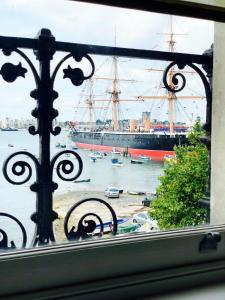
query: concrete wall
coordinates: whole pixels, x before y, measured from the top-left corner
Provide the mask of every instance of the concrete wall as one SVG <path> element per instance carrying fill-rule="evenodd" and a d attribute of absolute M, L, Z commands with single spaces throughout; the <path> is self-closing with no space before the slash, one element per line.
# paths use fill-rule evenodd
<path fill-rule="evenodd" d="M 213 86 L 213 97 L 212 120 L 212 162 L 211 185 L 211 223 L 218 224 L 225 223 L 225 24 L 219 23 L 215 23 L 214 59 Z"/>

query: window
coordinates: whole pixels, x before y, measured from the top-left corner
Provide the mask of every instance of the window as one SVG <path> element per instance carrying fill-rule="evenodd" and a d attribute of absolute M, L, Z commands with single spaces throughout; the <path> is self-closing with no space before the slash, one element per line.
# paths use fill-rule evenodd
<path fill-rule="evenodd" d="M 113 239 L 89 240 L 78 243 L 70 243 L 66 245 L 54 245 L 50 247 L 43 247 L 27 250 L 20 250 L 0 253 L 0 265 L 4 272 L 1 279 L 1 294 L 5 296 L 39 291 L 48 296 L 60 297 L 71 296 L 84 296 L 89 291 L 91 297 L 99 291 L 112 298 L 117 292 L 130 297 L 147 294 L 157 290 L 157 285 L 161 281 L 174 286 L 176 276 L 178 281 L 184 277 L 183 283 L 179 283 L 181 287 L 195 278 L 201 283 L 207 271 L 211 269 L 206 280 L 211 281 L 221 277 L 223 273 L 224 245 L 224 226 L 215 225 L 211 227 L 203 227 L 196 229 L 177 230 L 173 232 L 159 232 L 126 236 L 117 236 Z M 206 232 L 220 232 L 221 242 L 216 234 L 206 235 Z M 21 172 L 21 168 L 27 164 L 17 166 L 17 173 Z M 70 169 L 61 165 L 61 171 L 63 167 L 66 173 Z M 13 143 L 9 142 L 7 147 L 12 148 Z M 19 73 L 26 71 L 18 67 Z M 30 140 L 30 146 L 34 144 L 34 139 Z M 69 73 L 69 66 L 64 73 Z M 142 286 L 142 291 L 135 288 Z M 64 146 L 63 139 L 59 145 Z M 65 36 L 64 42 L 70 38 Z M 21 151 L 27 154 L 27 149 Z M 29 279 L 32 271 L 32 281 Z M 70 80 L 77 80 L 75 76 Z M 215 152 L 212 159 L 216 159 Z M 30 281 L 29 287 L 25 284 Z M 60 172 L 60 166 L 56 171 Z M 1 74 L 5 73 L 2 68 Z M 71 154 L 69 151 L 64 154 Z M 17 203 L 19 208 L 21 203 Z M 34 190 L 38 187 L 33 186 Z M 214 243 L 209 242 L 213 239 Z M 64 285 L 68 288 L 63 289 Z M 32 127 L 31 131 L 36 129 Z M 35 164 L 36 160 L 32 158 Z M 12 278 L 12 269 L 14 274 Z"/>

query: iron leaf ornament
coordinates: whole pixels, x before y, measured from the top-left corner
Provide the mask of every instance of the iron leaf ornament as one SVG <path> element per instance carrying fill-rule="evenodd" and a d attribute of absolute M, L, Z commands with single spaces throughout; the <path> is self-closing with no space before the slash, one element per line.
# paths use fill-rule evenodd
<path fill-rule="evenodd" d="M 63 69 L 64 74 L 63 78 L 69 78 L 71 80 L 72 84 L 76 86 L 80 86 L 83 82 L 85 79 L 85 77 L 83 71 L 79 68 L 71 68 L 69 64 L 67 68 L 68 69 Z"/>
<path fill-rule="evenodd" d="M 27 71 L 27 69 L 22 67 L 21 61 L 18 65 L 15 65 L 11 63 L 7 63 L 3 64 L 2 69 L 1 67 L 0 73 L 5 81 L 9 82 L 9 83 L 13 82 L 20 76 L 25 78 L 25 74 Z"/>
<path fill-rule="evenodd" d="M 61 61 L 56 68 L 56 69 L 52 78 L 54 79 L 58 69 L 63 62 L 69 58 L 72 57 L 78 62 L 79 62 L 83 59 L 81 58 L 86 58 L 89 62 L 91 66 L 91 71 L 89 75 L 87 76 L 84 75 L 83 71 L 79 68 L 71 68 L 70 64 L 66 69 L 63 69 L 64 74 L 63 78 L 69 78 L 71 81 L 73 85 L 78 86 L 82 85 L 82 84 L 85 80 L 90 79 L 93 75 L 95 70 L 95 66 L 93 61 L 91 57 L 87 54 L 75 53 L 77 54 L 70 54 L 68 55 L 62 60 Z"/>

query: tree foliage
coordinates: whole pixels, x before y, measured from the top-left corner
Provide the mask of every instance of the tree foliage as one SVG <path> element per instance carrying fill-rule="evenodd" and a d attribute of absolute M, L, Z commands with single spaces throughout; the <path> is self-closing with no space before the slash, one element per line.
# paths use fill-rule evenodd
<path fill-rule="evenodd" d="M 152 202 L 150 213 L 150 216 L 158 221 L 160 229 L 171 229 L 197 225 L 205 222 L 206 212 L 204 208 L 200 208 L 199 201 L 205 193 L 207 185 L 208 171 L 208 152 L 206 146 L 199 140 L 203 133 L 200 123 L 198 120 L 188 138 L 191 145 L 183 146 L 178 146 L 174 148 L 176 157 L 166 162 L 164 171 L 164 175 L 159 178 L 160 184 L 157 190 L 157 199 Z"/>

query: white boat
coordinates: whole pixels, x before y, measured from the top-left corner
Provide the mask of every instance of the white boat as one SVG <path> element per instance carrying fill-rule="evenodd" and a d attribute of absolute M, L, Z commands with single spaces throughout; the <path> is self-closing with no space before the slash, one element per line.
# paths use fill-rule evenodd
<path fill-rule="evenodd" d="M 123 162 L 119 162 L 117 163 L 116 163 L 111 164 L 115 167 L 122 167 L 124 165 Z"/>
<path fill-rule="evenodd" d="M 111 158 L 112 166 L 121 167 L 124 165 L 123 162 L 118 161 L 118 159 L 117 158 L 113 158 L 112 160 Z"/>
<path fill-rule="evenodd" d="M 146 193 L 147 192 L 137 191 L 127 191 L 127 194 L 134 195 L 145 195 Z"/>
<path fill-rule="evenodd" d="M 102 159 L 103 158 L 103 154 L 100 152 L 93 152 L 88 155 L 91 159 Z"/>
<path fill-rule="evenodd" d="M 122 155 L 121 154 L 121 152 L 116 150 L 116 148 L 114 146 L 113 149 L 111 153 L 112 154 Z"/>
<path fill-rule="evenodd" d="M 142 160 L 147 160 L 145 161 L 151 160 L 151 158 L 147 156 L 143 155 L 141 155 L 138 157 Z"/>

